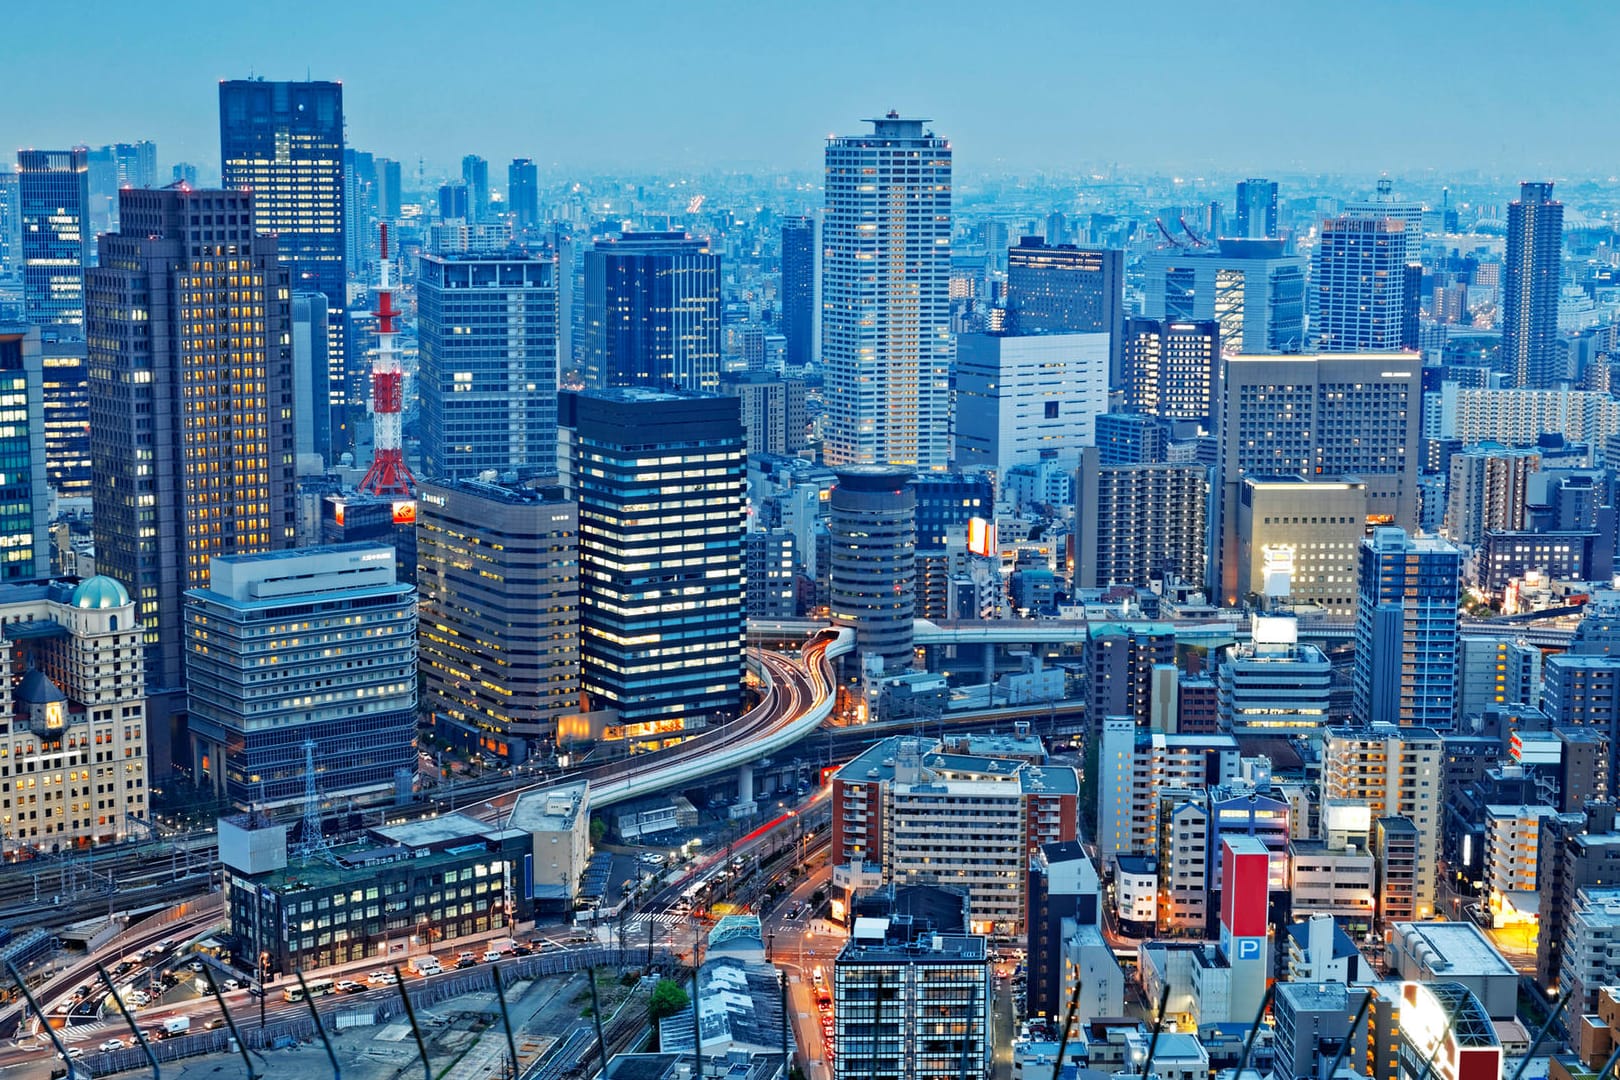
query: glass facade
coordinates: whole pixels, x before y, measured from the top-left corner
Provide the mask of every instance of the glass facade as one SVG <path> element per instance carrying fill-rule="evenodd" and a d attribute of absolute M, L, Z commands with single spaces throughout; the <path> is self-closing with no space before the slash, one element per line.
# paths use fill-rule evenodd
<path fill-rule="evenodd" d="M 89 151 L 82 147 L 66 151 L 19 150 L 18 156 L 19 209 L 25 314 L 29 321 L 44 326 L 68 326 L 83 329 L 85 317 L 85 290 L 84 271 L 88 260 Z"/>
<path fill-rule="evenodd" d="M 580 367 L 587 388 L 636 387 L 714 392 L 719 386 L 721 343 L 721 257 L 703 240 L 680 233 L 622 234 L 617 240 L 601 241 L 584 256 L 586 337 Z"/>
<path fill-rule="evenodd" d="M 46 543 L 46 499 L 43 425 L 40 421 L 41 385 L 41 357 L 38 331 L 25 326 L 0 327 L 0 580 L 14 581 L 46 576 L 49 568 L 49 550 Z"/>

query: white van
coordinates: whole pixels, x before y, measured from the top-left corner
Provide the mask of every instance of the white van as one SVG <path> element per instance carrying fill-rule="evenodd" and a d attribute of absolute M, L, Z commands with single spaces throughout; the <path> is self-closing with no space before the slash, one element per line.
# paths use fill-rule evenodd
<path fill-rule="evenodd" d="M 410 967 L 413 972 L 422 976 L 436 975 L 442 973 L 443 969 L 436 957 L 429 955 L 411 959 Z"/>

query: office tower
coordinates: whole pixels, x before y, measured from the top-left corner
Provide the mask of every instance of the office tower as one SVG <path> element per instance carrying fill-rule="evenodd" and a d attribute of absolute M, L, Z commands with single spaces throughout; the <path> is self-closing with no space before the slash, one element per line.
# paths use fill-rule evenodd
<path fill-rule="evenodd" d="M 704 240 L 682 232 L 624 233 L 618 239 L 600 241 L 584 255 L 586 335 L 578 364 L 587 388 L 635 387 L 713 392 L 718 389 L 721 346 L 721 256 Z"/>
<path fill-rule="evenodd" d="M 25 314 L 28 321 L 44 326 L 66 326 L 83 332 L 85 325 L 85 269 L 90 263 L 88 149 L 81 147 L 65 151 L 19 150 L 17 160 L 21 258 Z"/>
<path fill-rule="evenodd" d="M 377 216 L 382 220 L 391 221 L 400 216 L 402 208 L 402 167 L 399 161 L 377 156 L 374 160 L 375 167 L 376 199 Z"/>
<path fill-rule="evenodd" d="M 951 150 L 947 141 L 924 129 L 926 121 L 890 114 L 874 121 L 871 135 L 829 138 L 826 149 L 826 215 L 823 226 L 822 351 L 826 402 L 824 456 L 829 465 L 890 465 L 924 471 L 947 468 L 950 457 L 950 335 L 948 301 L 951 227 Z"/>
<path fill-rule="evenodd" d="M 292 546 L 295 534 L 294 423 L 289 406 L 293 389 L 289 271 L 279 262 L 275 239 L 255 231 L 252 192 L 168 189 L 121 194 L 120 233 L 100 237 L 101 264 L 89 274 L 89 376 L 96 555 L 98 567 L 130 587 L 146 632 L 147 687 L 168 689 L 183 686 L 182 592 L 207 584 L 211 556 L 256 553 Z M 234 345 L 228 365 L 214 344 L 221 339 Z"/>
<path fill-rule="evenodd" d="M 1345 216 L 1324 221 L 1312 265 L 1312 287 L 1316 302 L 1312 323 L 1312 338 L 1319 353 L 1349 353 L 1400 349 L 1403 325 L 1404 270 L 1407 260 L 1405 224 L 1395 219 Z"/>
<path fill-rule="evenodd" d="M 90 415 L 88 377 L 87 344 L 74 330 L 61 334 L 54 330 L 41 334 L 42 378 L 41 392 L 46 482 L 60 499 L 89 499 L 92 489 L 92 468 L 89 425 Z"/>
<path fill-rule="evenodd" d="M 1122 250 L 1082 248 L 1026 235 L 1007 255 L 1007 329 L 1019 335 L 1057 333 L 1103 333 L 1110 334 L 1109 385 L 1118 385 L 1121 377 L 1120 332 L 1124 317 L 1123 289 L 1125 276 Z"/>
<path fill-rule="evenodd" d="M 1519 530 L 1524 529 L 1528 482 L 1531 475 L 1541 470 L 1541 455 L 1536 449 L 1510 448 L 1499 443 L 1487 442 L 1472 445 L 1451 456 L 1446 517 L 1444 527 L 1445 535 L 1455 542 L 1473 547 L 1481 545 L 1486 531 Z"/>
<path fill-rule="evenodd" d="M 557 379 L 557 292 L 552 261 L 514 253 L 509 255 L 421 256 L 417 284 L 420 414 L 424 475 L 430 478 L 465 479 L 489 470 L 529 477 L 556 473 Z"/>
<path fill-rule="evenodd" d="M 523 762 L 537 750 L 557 744 L 559 718 L 579 710 L 580 664 L 579 595 L 580 550 L 577 506 L 560 487 L 468 481 L 422 481 L 418 499 L 417 556 L 421 618 L 419 635 L 425 709 L 439 738 L 511 765 Z"/>
<path fill-rule="evenodd" d="M 1316 357 L 1228 356 L 1221 388 L 1222 404 L 1217 426 L 1220 449 L 1220 479 L 1216 581 L 1220 583 L 1219 603 L 1237 604 L 1237 523 L 1244 475 L 1317 479 L 1354 477 L 1366 487 L 1368 518 L 1415 528 L 1418 505 L 1421 370 L 1416 358 L 1344 355 Z"/>
<path fill-rule="evenodd" d="M 0 279 L 21 278 L 21 243 L 19 177 L 14 171 L 0 169 Z"/>
<path fill-rule="evenodd" d="M 970 923 L 994 933 L 1021 933 L 1026 911 L 1024 891 L 1029 860 L 1046 844 L 1075 840 L 1078 778 L 1072 767 L 1045 765 L 989 747 L 975 747 L 973 739 L 955 747 L 914 736 L 894 736 L 875 743 L 832 775 L 831 864 L 848 865 L 858 860 L 900 885 L 947 883 L 965 890 Z"/>
<path fill-rule="evenodd" d="M 1098 452 L 1098 464 L 1105 466 L 1161 463 L 1168 460 L 1169 425 L 1155 417 L 1141 413 L 1129 412 L 1112 412 L 1095 417 L 1093 426 L 1094 444 Z"/>
<path fill-rule="evenodd" d="M 538 195 L 538 173 L 536 164 L 529 158 L 514 158 L 508 169 L 508 189 L 507 202 L 514 219 L 514 227 L 520 234 L 538 227 L 540 221 Z"/>
<path fill-rule="evenodd" d="M 579 508 L 583 689 L 591 709 L 614 709 L 628 743 L 653 745 L 735 715 L 740 709 L 745 640 L 744 565 L 746 451 L 736 399 L 698 393 L 617 388 L 559 395 L 559 472 Z"/>
<path fill-rule="evenodd" d="M 1315 609 L 1333 616 L 1355 615 L 1358 552 L 1368 519 L 1367 484 L 1354 477 L 1332 480 L 1309 480 L 1296 476 L 1269 477 L 1245 476 L 1237 489 L 1237 506 L 1231 527 L 1237 538 L 1232 562 L 1227 565 L 1230 595 L 1258 608 Z"/>
<path fill-rule="evenodd" d="M 946 548 L 948 532 L 954 528 L 964 530 L 972 518 L 989 519 L 993 516 L 993 485 L 988 477 L 964 475 L 960 473 L 918 475 L 912 479 L 911 488 L 915 498 L 915 523 L 917 551 L 942 551 Z"/>
<path fill-rule="evenodd" d="M 1219 323 L 1221 348 L 1226 355 L 1297 353 L 1305 348 L 1306 257 L 1284 253 L 1283 241 L 1223 239 L 1216 245 L 1200 249 L 1156 252 L 1144 257 L 1144 316 L 1175 322 L 1215 321 Z"/>
<path fill-rule="evenodd" d="M 1167 623 L 1139 621 L 1092 623 L 1088 628 L 1085 652 L 1087 677 L 1087 716 L 1094 732 L 1099 730 L 1105 718 L 1131 717 L 1138 726 L 1150 727 L 1155 711 L 1155 668 L 1176 664 L 1175 628 Z"/>
<path fill-rule="evenodd" d="M 291 307 L 291 337 L 294 378 L 295 449 L 299 455 L 317 454 L 326 462 L 336 462 L 337 456 L 332 445 L 333 390 L 328 352 L 328 321 L 325 295 L 316 292 L 293 293 Z"/>
<path fill-rule="evenodd" d="M 719 390 L 724 395 L 739 398 L 741 416 L 746 431 L 749 456 L 768 455 L 792 456 L 805 449 L 808 443 L 809 430 L 806 404 L 807 388 L 805 381 L 799 378 L 782 378 L 761 372 L 726 375 L 720 381 Z"/>
<path fill-rule="evenodd" d="M 1426 919 L 1434 914 L 1435 871 L 1438 859 L 1442 803 L 1438 796 L 1444 753 L 1442 739 L 1433 729 L 1379 724 L 1350 728 L 1329 728 L 1324 737 L 1321 755 L 1323 774 L 1321 788 L 1324 799 L 1360 801 L 1367 805 L 1373 819 L 1373 845 L 1375 852 L 1388 852 L 1388 834 L 1381 846 L 1377 832 L 1391 833 L 1395 826 L 1384 828 L 1384 823 L 1404 820 L 1414 832 L 1412 843 L 1416 873 L 1409 879 L 1411 918 Z M 1381 906 L 1379 913 L 1387 919 L 1386 909 Z"/>
<path fill-rule="evenodd" d="M 1203 428 L 1210 429 L 1219 400 L 1221 352 L 1219 324 L 1212 320 L 1197 322 L 1174 322 L 1132 316 L 1123 323 L 1121 354 L 1122 375 L 1114 384 L 1124 389 L 1127 408 L 1169 420 L 1194 420 Z"/>
<path fill-rule="evenodd" d="M 174 163 L 171 169 L 171 181 L 194 187 L 198 185 L 199 175 L 198 165 L 185 162 Z"/>
<path fill-rule="evenodd" d="M 458 182 L 439 186 L 437 196 L 438 216 L 441 221 L 465 221 L 469 219 L 470 202 L 467 184 Z"/>
<path fill-rule="evenodd" d="M 185 592 L 186 661 L 193 776 L 238 807 L 264 809 L 296 803 L 305 797 L 310 742 L 320 795 L 334 799 L 389 793 L 414 778 L 417 692 L 416 592 L 395 578 L 394 551 L 383 545 L 353 544 L 211 558 L 207 584 Z M 275 678 L 263 676 L 274 663 Z"/>
<path fill-rule="evenodd" d="M 1421 263 L 1411 260 L 1402 270 L 1402 321 L 1399 347 L 1403 350 L 1415 351 L 1421 348 L 1420 330 L 1424 272 Z M 1414 252 L 1408 251 L 1409 259 L 1414 257 Z"/>
<path fill-rule="evenodd" d="M 950 931 L 908 914 L 889 918 L 863 918 L 839 952 L 832 969 L 832 993 L 838 1053 L 834 1061 L 833 1080 L 854 1080 L 879 1076 L 902 1080 L 943 1080 L 947 1077 L 988 1075 L 992 1055 L 990 1009 L 991 976 L 987 937 Z"/>
<path fill-rule="evenodd" d="M 1543 658 L 1540 649 L 1524 641 L 1493 637 L 1464 635 L 1459 638 L 1457 730 L 1469 730 L 1465 722 L 1492 708 L 1520 705 L 1537 708 L 1541 705 L 1542 692 Z"/>
<path fill-rule="evenodd" d="M 856 651 L 864 660 L 881 659 L 885 674 L 902 674 L 913 666 L 912 632 L 915 609 L 916 496 L 910 485 L 911 471 L 880 466 L 842 467 L 827 507 L 832 561 L 830 609 L 834 621 L 856 628 Z"/>
<path fill-rule="evenodd" d="M 1620 736 L 1620 656 L 1572 652 L 1548 656 L 1543 663 L 1544 680 L 1541 707 L 1556 728 L 1578 728 L 1594 730 L 1612 745 Z M 1620 790 L 1620 782 L 1612 771 L 1607 796 L 1613 799 Z"/>
<path fill-rule="evenodd" d="M 48 543 L 49 495 L 47 484 L 47 446 L 43 407 L 43 361 L 39 330 L 29 325 L 0 325 L 0 479 L 0 581 L 15 581 L 46 577 L 51 566 Z"/>
<path fill-rule="evenodd" d="M 468 194 L 468 212 L 465 216 L 476 223 L 487 220 L 489 214 L 490 196 L 488 161 L 477 155 L 465 155 L 461 162 L 461 176 Z"/>
<path fill-rule="evenodd" d="M 1251 642 L 1225 647 L 1217 667 L 1220 728 L 1238 734 L 1270 733 L 1288 735 L 1307 735 L 1327 725 L 1332 678 L 1332 664 L 1318 647 L 1298 642 L 1298 625 L 1294 617 L 1254 616 Z"/>
<path fill-rule="evenodd" d="M 321 292 L 327 299 L 330 331 L 329 354 L 338 361 L 344 358 L 343 314 L 347 309 L 347 258 L 342 85 L 336 82 L 273 82 L 258 80 L 222 80 L 219 87 L 222 189 L 252 191 L 253 228 L 276 237 L 278 255 L 289 270 L 292 290 Z"/>
<path fill-rule="evenodd" d="M 785 219 L 781 231 L 781 329 L 786 339 L 785 363 L 789 368 L 800 369 L 815 359 L 814 351 L 815 327 L 820 315 L 816 302 L 817 278 L 816 221 L 811 215 Z"/>
<path fill-rule="evenodd" d="M 1444 539 L 1427 537 L 1410 538 L 1399 528 L 1379 527 L 1361 544 L 1355 638 L 1354 714 L 1360 720 L 1445 729 L 1453 723 L 1456 705 L 1461 551 Z"/>
<path fill-rule="evenodd" d="M 350 278 L 365 280 L 371 276 L 370 264 L 377 258 L 377 223 L 380 218 L 378 204 L 377 159 L 372 153 L 346 148 L 344 154 L 346 264 Z"/>
<path fill-rule="evenodd" d="M 1236 205 L 1233 231 L 1237 238 L 1258 239 L 1269 239 L 1278 237 L 1278 187 L 1276 182 L 1261 178 L 1251 178 L 1236 184 Z"/>
<path fill-rule="evenodd" d="M 784 530 L 750 531 L 745 538 L 746 574 L 746 611 L 750 619 L 770 619 L 793 618 L 796 613 L 796 561 L 794 533 Z"/>
<path fill-rule="evenodd" d="M 7 676 L 0 680 L 0 750 L 16 780 L 0 793 L 0 811 L 6 827 L 0 830 L 0 859 L 16 863 L 24 851 L 43 855 L 87 845 L 149 837 L 146 696 L 140 661 L 141 643 L 134 605 L 124 587 L 108 577 L 0 584 L 0 659 Z M 7 349 L 0 335 L 0 355 Z"/>
<path fill-rule="evenodd" d="M 1526 183 L 1520 185 L 1520 197 L 1508 205 L 1508 231 L 1501 286 L 1502 340 L 1498 370 L 1504 371 L 1518 388 L 1553 388 L 1569 376 L 1563 367 L 1558 331 L 1558 304 L 1561 282 L 1563 204 L 1552 198 L 1552 182 Z"/>
<path fill-rule="evenodd" d="M 1076 479 L 1074 545 L 1071 570 L 1075 589 L 1128 585 L 1146 589 L 1171 576 L 1200 588 L 1205 584 L 1209 490 L 1209 470 L 1197 464 L 1149 464 L 1103 465 L 1097 448 L 1085 448 Z"/>
<path fill-rule="evenodd" d="M 1094 417 L 1108 411 L 1110 335 L 1102 333 L 1053 333 L 1025 336 L 966 334 L 958 336 L 955 370 L 956 410 L 956 465 L 966 471 L 988 470 L 1003 478 L 1015 467 L 1051 459 L 1073 465 L 1082 447 L 1092 444 Z"/>

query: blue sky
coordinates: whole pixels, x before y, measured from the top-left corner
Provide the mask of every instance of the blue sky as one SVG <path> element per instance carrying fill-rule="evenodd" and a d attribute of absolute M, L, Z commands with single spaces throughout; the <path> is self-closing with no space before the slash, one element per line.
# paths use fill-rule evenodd
<path fill-rule="evenodd" d="M 500 164 L 520 154 L 566 170 L 748 168 L 817 169 L 823 136 L 864 130 L 859 119 L 892 107 L 933 118 L 935 130 L 953 140 L 959 169 L 1062 170 L 1112 163 L 1135 169 L 1280 172 L 1486 169 L 1511 175 L 1606 176 L 1615 171 L 1611 109 L 1615 93 L 1600 47 L 1620 29 L 1620 7 L 1597 2 L 1292 3 L 1249 1 L 885 3 L 850 0 L 792 3 L 439 0 L 433 4 L 168 0 L 160 4 L 25 2 L 6 6 L 7 51 L 0 146 L 56 146 L 156 138 L 161 161 L 217 162 L 217 80 L 248 76 L 342 79 L 351 145 L 410 161 L 425 156 L 430 173 L 472 151 Z"/>

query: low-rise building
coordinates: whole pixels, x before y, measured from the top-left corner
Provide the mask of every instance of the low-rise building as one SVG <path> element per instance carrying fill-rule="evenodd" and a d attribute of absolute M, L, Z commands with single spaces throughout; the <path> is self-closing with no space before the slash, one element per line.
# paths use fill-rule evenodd
<path fill-rule="evenodd" d="M 589 794 L 588 779 L 564 786 L 518 794 L 505 828 L 522 830 L 532 837 L 531 850 L 525 854 L 521 879 L 527 896 L 537 908 L 556 913 L 570 913 L 591 856 Z"/>
<path fill-rule="evenodd" d="M 1430 983 L 1456 982 L 1464 985 L 1476 996 L 1492 1019 L 1513 1019 L 1517 1013 L 1518 973 L 1474 923 L 1461 921 L 1398 922 L 1387 934 L 1385 962 L 1392 976 L 1408 981 Z"/>

